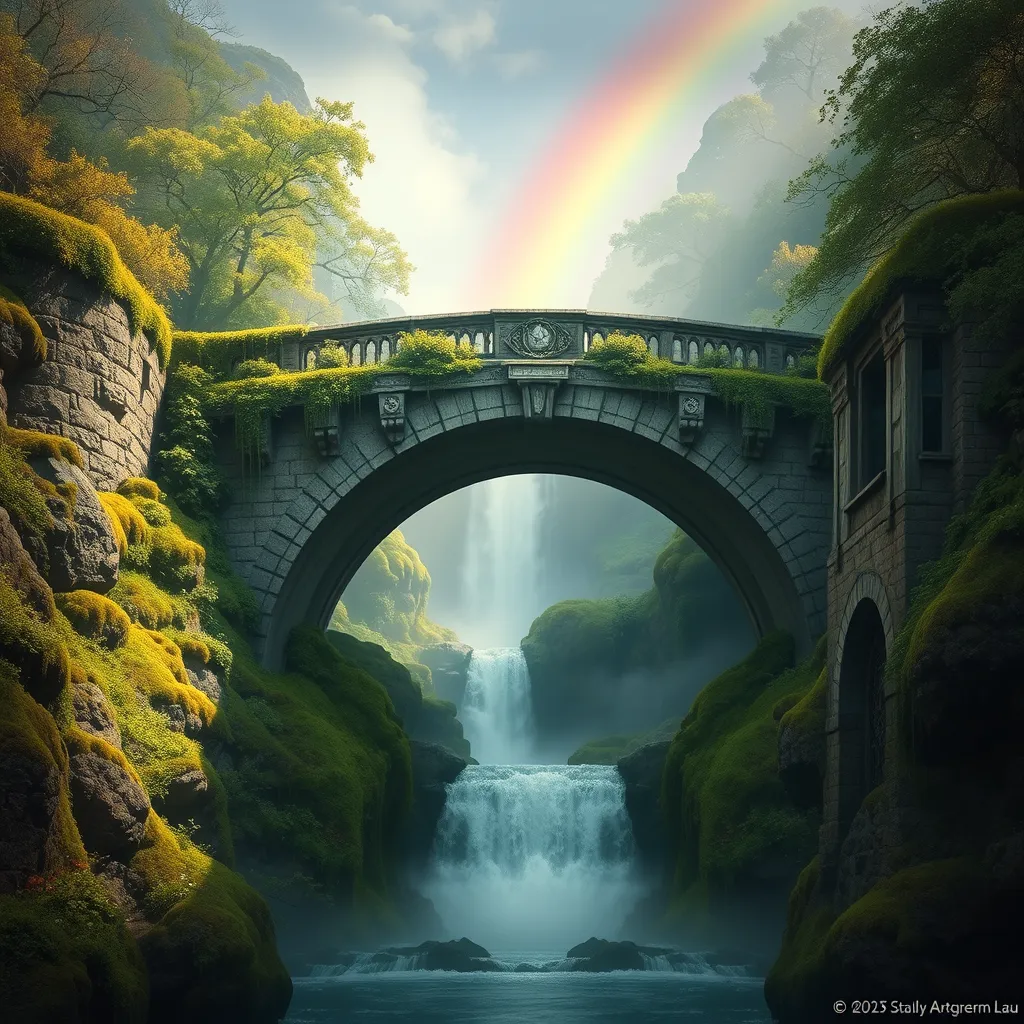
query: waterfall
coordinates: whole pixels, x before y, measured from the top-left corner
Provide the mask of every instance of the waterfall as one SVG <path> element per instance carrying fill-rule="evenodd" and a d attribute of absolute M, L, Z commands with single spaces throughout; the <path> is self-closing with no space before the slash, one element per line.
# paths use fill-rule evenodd
<path fill-rule="evenodd" d="M 533 744 L 533 725 L 529 673 L 522 650 L 516 647 L 473 651 L 471 658 L 460 715 L 475 759 L 488 764 L 520 764 L 530 761 Z"/>
<path fill-rule="evenodd" d="M 491 949 L 566 948 L 591 935 L 609 936 L 614 933 L 643 891 L 634 869 L 633 843 L 621 776 L 613 766 L 551 766 L 469 765 L 449 787 L 445 809 L 438 827 L 433 871 L 424 886 L 451 935 L 467 935 Z"/>
<path fill-rule="evenodd" d="M 463 574 L 464 603 L 460 636 L 474 647 L 486 648 L 518 643 L 527 632 L 534 618 L 543 610 L 539 591 L 540 547 L 540 521 L 551 477 L 530 474 L 496 478 L 477 485 L 472 489 Z"/>

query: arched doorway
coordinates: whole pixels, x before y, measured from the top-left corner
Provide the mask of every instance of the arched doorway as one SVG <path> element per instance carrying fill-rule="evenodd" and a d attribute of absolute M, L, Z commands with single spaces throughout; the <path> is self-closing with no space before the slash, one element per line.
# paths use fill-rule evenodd
<path fill-rule="evenodd" d="M 885 733 L 885 691 L 886 637 L 882 616 L 875 600 L 864 596 L 855 606 L 842 642 L 839 682 L 840 783 L 839 814 L 840 835 L 844 834 L 866 795 L 882 783 L 884 775 Z"/>

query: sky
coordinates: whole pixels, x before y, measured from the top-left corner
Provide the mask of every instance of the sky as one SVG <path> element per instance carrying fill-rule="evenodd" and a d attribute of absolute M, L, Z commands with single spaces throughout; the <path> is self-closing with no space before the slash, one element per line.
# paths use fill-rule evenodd
<path fill-rule="evenodd" d="M 261 47 L 285 59 L 304 78 L 308 95 L 353 102 L 376 158 L 354 187 L 366 219 L 395 233 L 415 266 L 408 295 L 392 297 L 410 314 L 454 312 L 510 305 L 555 308 L 583 308 L 609 251 L 610 235 L 672 194 L 676 177 L 698 146 L 703 123 L 718 105 L 753 88 L 748 76 L 760 61 L 762 36 L 780 30 L 810 0 L 358 0 L 352 4 L 326 0 L 222 0 L 239 42 Z M 711 70 L 677 98 L 655 129 L 636 142 L 626 173 L 611 175 L 563 228 L 572 232 L 570 248 L 557 251 L 525 290 L 509 291 L 496 274 L 481 282 L 480 267 L 492 264 L 523 211 L 517 198 L 560 138 L 572 137 L 583 106 L 634 43 L 667 8 L 695 18 L 709 4 L 744 4 L 749 14 L 730 33 L 728 47 L 710 57 Z M 851 14 L 860 11 L 862 0 L 839 0 L 834 4 Z M 544 224 L 529 223 L 541 246 L 550 244 Z"/>

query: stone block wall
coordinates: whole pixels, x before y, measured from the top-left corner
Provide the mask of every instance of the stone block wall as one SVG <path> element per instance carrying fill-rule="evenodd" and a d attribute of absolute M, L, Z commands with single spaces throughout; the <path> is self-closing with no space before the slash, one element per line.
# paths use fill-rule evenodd
<path fill-rule="evenodd" d="M 148 338 L 140 332 L 132 333 L 125 309 L 95 285 L 72 272 L 25 263 L 8 283 L 31 310 L 48 342 L 46 362 L 6 381 L 9 399 L 8 419 L 13 426 L 66 435 L 80 447 L 90 477 L 98 489 L 114 489 L 125 477 L 147 474 L 156 415 L 166 379 Z"/>

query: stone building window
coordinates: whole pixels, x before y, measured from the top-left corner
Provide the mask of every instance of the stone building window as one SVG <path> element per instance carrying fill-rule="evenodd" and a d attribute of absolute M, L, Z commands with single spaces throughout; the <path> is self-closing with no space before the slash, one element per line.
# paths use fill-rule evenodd
<path fill-rule="evenodd" d="M 921 376 L 920 380 L 921 402 L 921 451 L 927 453 L 942 453 L 945 449 L 944 409 L 945 395 L 943 364 L 943 346 L 939 337 L 927 336 L 921 342 Z"/>
<path fill-rule="evenodd" d="M 883 352 L 879 350 L 860 370 L 858 385 L 858 473 L 856 490 L 862 489 L 886 469 L 886 371 Z"/>

